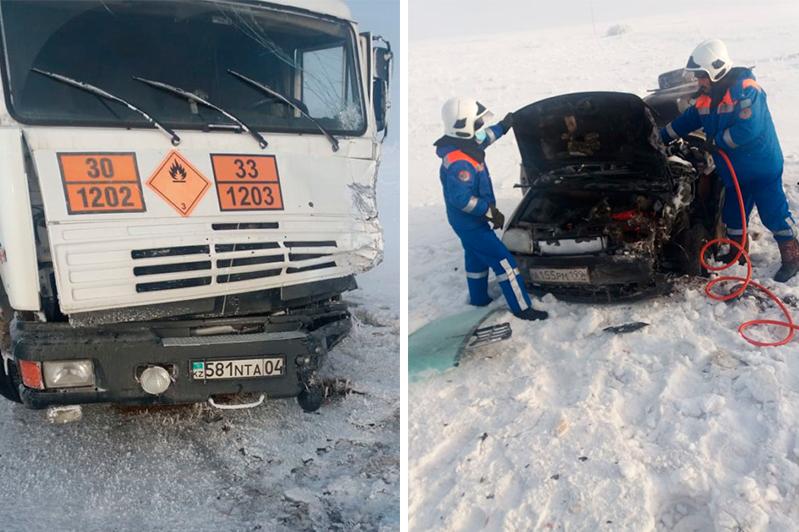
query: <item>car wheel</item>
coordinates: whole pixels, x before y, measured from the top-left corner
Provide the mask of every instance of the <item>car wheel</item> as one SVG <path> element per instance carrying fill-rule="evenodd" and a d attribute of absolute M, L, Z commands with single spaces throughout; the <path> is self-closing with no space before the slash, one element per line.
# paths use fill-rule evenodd
<path fill-rule="evenodd" d="M 700 222 L 695 222 L 686 230 L 681 233 L 677 239 L 680 250 L 679 266 L 682 273 L 692 276 L 707 276 L 708 272 L 701 264 L 699 260 L 699 253 L 710 238 L 707 228 Z"/>

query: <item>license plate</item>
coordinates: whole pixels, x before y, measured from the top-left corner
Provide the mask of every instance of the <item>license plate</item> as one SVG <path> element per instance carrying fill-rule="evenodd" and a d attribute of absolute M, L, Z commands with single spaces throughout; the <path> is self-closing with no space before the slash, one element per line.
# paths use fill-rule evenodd
<path fill-rule="evenodd" d="M 192 361 L 192 375 L 195 380 L 228 379 L 234 379 L 268 377 L 275 377 L 285 375 L 285 357 L 266 357 L 268 358 L 220 360 Z"/>
<path fill-rule="evenodd" d="M 534 282 L 557 284 L 589 284 L 590 280 L 587 268 L 553 269 L 540 269 L 536 268 L 530 270 L 531 277 Z"/>

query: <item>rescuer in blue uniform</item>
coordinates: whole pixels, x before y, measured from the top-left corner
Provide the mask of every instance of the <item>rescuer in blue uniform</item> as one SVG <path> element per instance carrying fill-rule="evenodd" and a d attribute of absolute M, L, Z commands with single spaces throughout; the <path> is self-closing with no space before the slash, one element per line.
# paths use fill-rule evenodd
<path fill-rule="evenodd" d="M 509 306 L 514 315 L 524 320 L 542 320 L 548 317 L 547 313 L 533 308 L 513 257 L 494 232 L 504 226 L 504 215 L 497 209 L 491 180 L 485 161 L 484 149 L 505 134 L 512 126 L 512 114 L 508 114 L 501 122 L 489 127 L 484 127 L 492 115 L 483 105 L 472 99 L 454 98 L 447 101 L 441 110 L 446 134 L 436 142 L 437 154 L 442 160 L 440 178 L 445 198 L 448 221 L 462 242 L 465 256 L 465 267 L 471 305 L 484 306 L 491 302 L 488 292 L 488 281 L 489 269 L 493 269 Z M 489 220 L 493 225 L 493 230 L 489 225 Z"/>
<path fill-rule="evenodd" d="M 698 45 L 689 59 L 686 70 L 694 72 L 700 86 L 700 91 L 686 111 L 661 130 L 661 138 L 668 143 L 702 127 L 707 138 L 708 147 L 714 155 L 715 166 L 725 186 L 725 203 L 722 215 L 729 239 L 740 241 L 743 233 L 740 210 L 735 189 L 727 166 L 713 148 L 721 148 L 728 154 L 737 175 L 748 219 L 753 207 L 757 206 L 761 221 L 772 233 L 779 247 L 782 263 L 774 278 L 777 282 L 786 282 L 799 272 L 799 246 L 796 229 L 782 185 L 783 155 L 766 100 L 766 95 L 750 69 L 733 66 L 724 43 L 717 39 L 711 39 Z M 720 260 L 727 263 L 733 260 L 738 251 L 734 248 Z"/>

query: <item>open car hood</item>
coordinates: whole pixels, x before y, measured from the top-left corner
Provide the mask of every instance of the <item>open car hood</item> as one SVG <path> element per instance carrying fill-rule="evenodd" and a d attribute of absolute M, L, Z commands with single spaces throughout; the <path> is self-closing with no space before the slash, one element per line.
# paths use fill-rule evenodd
<path fill-rule="evenodd" d="M 664 175 L 665 154 L 653 116 L 646 104 L 637 95 L 615 92 L 583 92 L 556 96 L 530 104 L 514 113 L 514 130 L 525 173 L 531 182 L 539 176 L 554 171 L 581 165 L 614 165 L 643 173 L 651 180 Z"/>

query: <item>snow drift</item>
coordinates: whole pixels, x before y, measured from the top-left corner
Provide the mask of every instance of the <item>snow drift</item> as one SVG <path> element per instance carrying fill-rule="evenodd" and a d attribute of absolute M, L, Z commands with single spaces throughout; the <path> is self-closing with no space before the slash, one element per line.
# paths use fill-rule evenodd
<path fill-rule="evenodd" d="M 799 343 L 776 349 L 753 348 L 737 335 L 737 324 L 753 317 L 779 316 L 755 293 L 730 304 L 717 304 L 705 298 L 701 280 L 685 280 L 672 295 L 634 304 L 595 306 L 562 303 L 549 295 L 535 304 L 551 313 L 549 322 L 525 324 L 504 313 L 495 319 L 512 322 L 514 337 L 463 360 L 458 368 L 410 386 L 409 453 L 409 512 L 411 530 L 791 530 L 799 520 Z M 455 94 L 474 94 L 498 116 L 531 102 L 567 92 L 610 90 L 643 95 L 657 84 L 658 73 L 683 65 L 694 44 L 714 35 L 726 40 L 738 65 L 753 65 L 767 96 L 786 159 L 784 182 L 794 214 L 799 215 L 799 63 L 798 6 L 785 4 L 690 12 L 626 21 L 636 30 L 608 39 L 595 36 L 590 25 L 526 33 L 467 37 L 445 43 L 426 41 L 411 45 L 410 71 L 409 330 L 467 308 L 461 246 L 445 221 L 432 141 L 440 134 L 440 104 Z M 777 247 L 755 214 L 751 222 L 754 276 L 782 296 L 799 316 L 799 277 L 782 286 L 770 281 L 780 262 Z M 518 152 L 511 134 L 491 148 L 487 155 L 501 209 L 508 214 L 520 200 Z M 611 334 L 603 328 L 638 321 L 651 325 L 630 334 Z M 469 68 L 458 68 L 458 57 L 469 57 Z"/>

